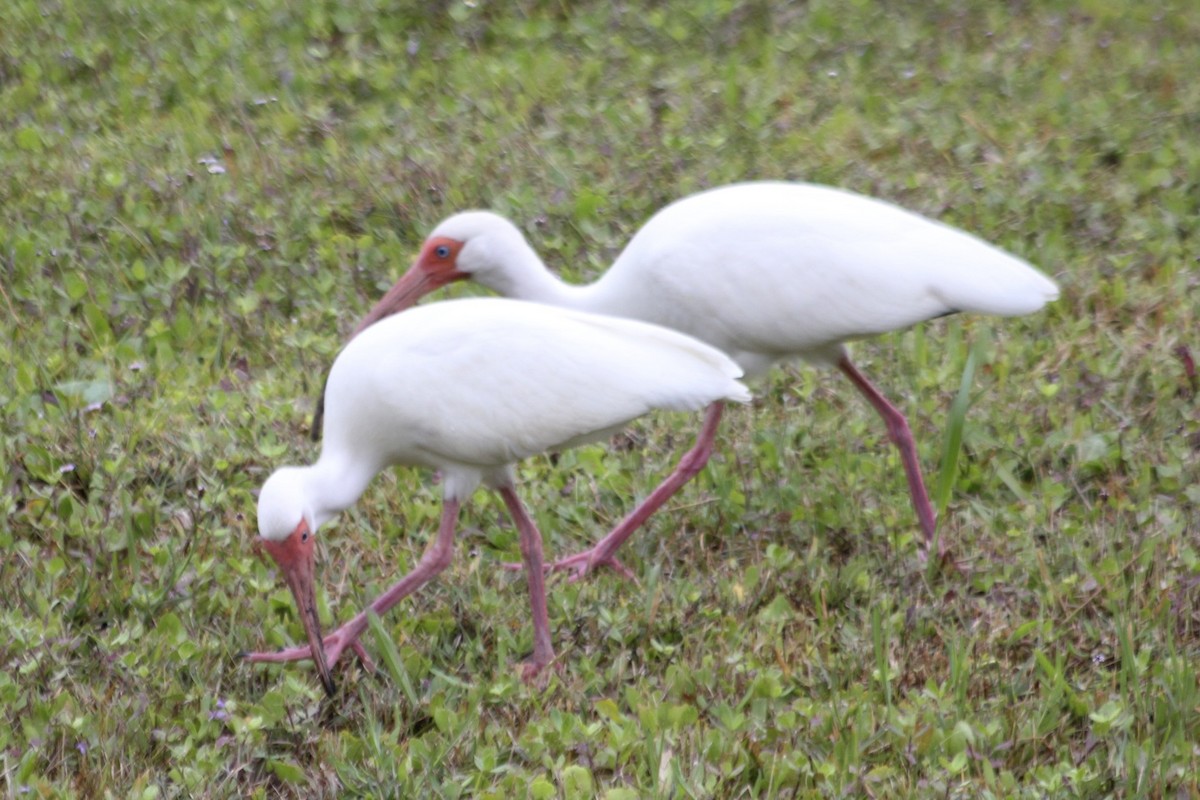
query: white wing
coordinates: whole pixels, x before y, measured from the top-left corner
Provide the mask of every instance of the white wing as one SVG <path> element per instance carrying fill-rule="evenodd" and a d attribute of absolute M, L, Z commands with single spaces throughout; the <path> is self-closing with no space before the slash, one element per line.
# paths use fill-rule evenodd
<path fill-rule="evenodd" d="M 757 183 L 724 187 L 680 200 L 655 215 L 636 235 L 608 273 L 596 284 L 594 305 L 686 331 L 733 354 L 745 351 L 775 355 L 802 353 L 850 339 L 902 328 L 926 319 L 961 310 L 1012 316 L 1032 312 L 1059 295 L 1055 284 L 1025 262 L 966 233 L 877 200 L 836 189 L 805 184 Z"/>
<path fill-rule="evenodd" d="M 652 409 L 697 409 L 719 399 L 748 401 L 748 391 L 736 380 L 742 370 L 717 350 L 678 333 L 638 322 L 493 297 L 428 304 L 374 324 L 349 344 L 332 369 L 326 395 L 326 442 L 350 442 L 358 453 L 373 449 L 381 460 L 442 466 L 448 463 L 482 467 L 503 465 L 536 453 L 600 437 Z"/>

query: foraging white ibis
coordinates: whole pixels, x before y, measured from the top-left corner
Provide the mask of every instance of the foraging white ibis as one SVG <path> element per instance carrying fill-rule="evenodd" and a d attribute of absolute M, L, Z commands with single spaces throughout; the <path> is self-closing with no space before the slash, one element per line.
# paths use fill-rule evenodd
<path fill-rule="evenodd" d="M 649 321 L 685 332 L 728 352 L 752 377 L 784 358 L 796 356 L 839 368 L 880 414 L 900 454 L 926 549 L 935 541 L 936 519 L 924 483 L 907 418 L 853 365 L 844 342 L 911 326 L 921 321 L 959 311 L 1009 316 L 1031 313 L 1058 296 L 1057 284 L 1025 262 L 964 232 L 876 199 L 829 187 L 797 183 L 760 182 L 725 186 L 684 198 L 659 211 L 639 230 L 610 269 L 591 285 L 567 285 L 550 273 L 513 223 L 493 213 L 473 210 L 447 218 L 429 235 L 415 263 L 362 320 L 355 334 L 382 318 L 411 306 L 423 295 L 453 281 L 471 278 L 507 297 Z M 646 518 L 705 464 L 723 408 L 719 400 L 710 407 L 695 447 L 653 493 L 594 548 L 554 563 L 553 568 L 575 568 L 575 579 L 597 565 L 615 565 L 611 555 Z"/>
<path fill-rule="evenodd" d="M 294 595 L 310 646 L 246 656 L 252 661 L 278 662 L 313 658 L 328 692 L 335 690 L 329 668 L 347 646 L 367 660 L 357 640 L 367 625 L 367 609 L 322 640 L 313 584 L 314 536 L 323 524 L 356 501 L 376 473 L 393 463 L 440 469 L 445 503 L 438 533 L 415 568 L 368 607 L 380 615 L 442 571 L 450 563 L 458 510 L 481 482 L 497 489 L 516 525 L 528 578 L 534 631 L 533 654 L 523 673 L 529 680 L 554 658 L 546 611 L 541 536 L 513 490 L 513 463 L 534 454 L 603 438 L 652 409 L 696 410 L 714 402 L 747 402 L 751 395 L 737 379 L 743 371 L 723 353 L 682 333 L 637 321 L 497 298 L 481 298 L 433 304 L 376 324 L 349 343 L 335 360 L 327 380 L 323 443 L 319 459 L 312 466 L 280 468 L 264 484 L 258 500 L 258 524 L 263 548 L 275 559 Z"/>

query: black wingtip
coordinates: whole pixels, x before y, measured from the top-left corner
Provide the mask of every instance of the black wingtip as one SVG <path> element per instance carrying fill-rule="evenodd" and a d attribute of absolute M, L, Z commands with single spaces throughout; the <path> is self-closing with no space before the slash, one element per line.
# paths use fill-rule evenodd
<path fill-rule="evenodd" d="M 317 403 L 310 432 L 310 438 L 313 443 L 318 442 L 321 437 L 321 429 L 324 413 L 324 393 L 322 393 Z"/>
<path fill-rule="evenodd" d="M 329 376 L 326 375 L 316 406 L 310 431 L 310 438 L 313 443 L 318 442 L 321 438 L 322 426 L 325 408 L 325 397 L 328 384 Z"/>

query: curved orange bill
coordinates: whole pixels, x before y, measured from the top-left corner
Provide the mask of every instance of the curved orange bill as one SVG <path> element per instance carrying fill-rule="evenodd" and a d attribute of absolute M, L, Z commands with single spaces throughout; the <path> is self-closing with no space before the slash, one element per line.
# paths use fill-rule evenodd
<path fill-rule="evenodd" d="M 263 546 L 280 567 L 286 582 L 294 595 L 299 616 L 305 629 L 314 661 L 327 695 L 333 696 L 336 690 L 324 649 L 315 597 L 314 566 L 314 538 L 309 531 L 306 522 L 302 521 L 288 537 L 280 541 L 263 541 Z"/>
<path fill-rule="evenodd" d="M 352 339 L 375 322 L 411 307 L 423 296 L 454 281 L 467 278 L 467 274 L 447 265 L 430 266 L 422 259 L 415 263 L 371 309 L 360 322 L 349 338 Z"/>
<path fill-rule="evenodd" d="M 387 317 L 400 312 L 416 304 L 424 295 L 455 281 L 469 278 L 468 274 L 457 270 L 451 262 L 432 263 L 423 255 L 365 315 L 348 338 L 348 342 L 373 324 Z M 309 438 L 314 442 L 319 441 L 323 423 L 325 399 L 325 385 L 317 401 Z M 461 243 L 445 240 L 453 246 L 450 252 L 456 254 L 461 247 Z"/>

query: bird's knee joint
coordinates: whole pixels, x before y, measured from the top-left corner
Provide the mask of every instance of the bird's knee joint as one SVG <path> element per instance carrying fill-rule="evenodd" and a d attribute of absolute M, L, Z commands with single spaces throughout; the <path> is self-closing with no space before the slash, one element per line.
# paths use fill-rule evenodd
<path fill-rule="evenodd" d="M 528 562 L 530 558 L 536 556 L 540 558 L 542 554 L 541 548 L 534 543 L 528 542 L 522 539 L 520 543 L 520 551 L 524 560 Z"/>
<path fill-rule="evenodd" d="M 890 432 L 893 440 L 897 445 L 911 444 L 915 443 L 911 430 L 906 421 L 900 420 L 890 427 Z"/>
<path fill-rule="evenodd" d="M 438 572 L 445 570 L 451 563 L 453 559 L 453 548 L 448 547 L 436 548 L 429 553 L 429 562 L 431 567 Z"/>
<path fill-rule="evenodd" d="M 710 446 L 695 449 L 686 454 L 680 464 L 680 468 L 691 477 L 701 471 L 711 457 L 714 448 Z"/>

